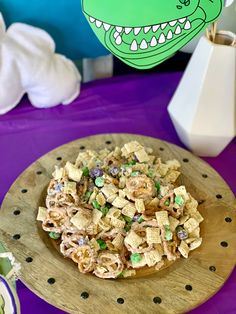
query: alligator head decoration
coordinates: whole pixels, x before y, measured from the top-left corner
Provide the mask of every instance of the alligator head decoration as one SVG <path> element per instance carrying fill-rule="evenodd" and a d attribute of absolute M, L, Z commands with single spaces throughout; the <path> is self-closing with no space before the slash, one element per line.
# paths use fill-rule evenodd
<path fill-rule="evenodd" d="M 94 32 L 104 46 L 116 56 L 131 66 L 141 69 L 150 68 L 162 62 L 171 56 L 185 45 L 202 30 L 215 20 L 217 19 L 221 12 L 224 4 L 224 0 L 82 0 L 83 11 Z"/>

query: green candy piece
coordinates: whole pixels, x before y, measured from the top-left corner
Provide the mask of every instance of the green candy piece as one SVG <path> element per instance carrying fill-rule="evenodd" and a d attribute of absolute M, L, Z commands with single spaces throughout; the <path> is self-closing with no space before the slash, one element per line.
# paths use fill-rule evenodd
<path fill-rule="evenodd" d="M 168 198 L 164 203 L 165 206 L 169 206 L 170 204 L 170 200 Z"/>
<path fill-rule="evenodd" d="M 100 210 L 103 214 L 103 216 L 106 216 L 109 210 L 109 207 L 105 206 L 100 209 Z"/>
<path fill-rule="evenodd" d="M 52 232 L 49 233 L 50 238 L 54 239 L 55 240 L 59 239 L 61 235 L 60 233 Z"/>
<path fill-rule="evenodd" d="M 127 216 L 123 215 L 124 220 L 129 224 L 131 224 L 133 222 L 132 218 L 131 218 Z"/>
<path fill-rule="evenodd" d="M 155 185 L 157 192 L 160 192 L 160 188 L 161 188 L 160 182 L 156 182 Z"/>
<path fill-rule="evenodd" d="M 130 231 L 131 227 L 131 225 L 126 225 L 124 228 L 124 229 L 126 232 Z"/>
<path fill-rule="evenodd" d="M 88 177 L 89 175 L 89 171 L 88 167 L 84 167 L 82 170 L 84 176 Z"/>
<path fill-rule="evenodd" d="M 112 204 L 108 203 L 107 202 L 105 206 L 109 209 L 112 207 Z"/>
<path fill-rule="evenodd" d="M 166 225 L 164 226 L 165 230 L 165 238 L 167 241 L 171 241 L 173 237 L 173 234 L 170 229 L 170 226 Z"/>
<path fill-rule="evenodd" d="M 118 274 L 116 278 L 123 278 L 123 272 L 122 272 Z"/>
<path fill-rule="evenodd" d="M 134 160 L 131 161 L 126 164 L 124 164 L 124 167 L 130 167 L 136 164 L 137 162 Z"/>
<path fill-rule="evenodd" d="M 170 231 L 166 231 L 165 235 L 165 239 L 168 241 L 171 241 L 173 236 L 172 232 Z"/>
<path fill-rule="evenodd" d="M 182 196 L 178 195 L 175 197 L 175 203 L 180 206 L 182 206 L 184 204 L 184 200 Z"/>
<path fill-rule="evenodd" d="M 149 170 L 148 173 L 148 177 L 153 178 L 154 174 L 153 170 Z"/>
<path fill-rule="evenodd" d="M 140 216 L 138 220 L 138 222 L 140 225 L 143 221 L 144 223 L 144 220 L 142 216 Z"/>
<path fill-rule="evenodd" d="M 98 239 L 97 242 L 99 245 L 101 250 L 105 250 L 107 247 L 106 242 L 100 239 Z"/>
<path fill-rule="evenodd" d="M 142 260 L 142 256 L 138 253 L 133 253 L 132 255 L 131 253 L 130 259 L 132 263 L 138 263 Z"/>
<path fill-rule="evenodd" d="M 95 180 L 95 185 L 98 187 L 103 187 L 104 185 L 104 178 L 102 177 L 97 177 Z"/>
<path fill-rule="evenodd" d="M 100 210 L 101 206 L 100 205 L 97 201 L 98 200 L 93 200 L 92 202 L 92 206 L 96 209 Z"/>
<path fill-rule="evenodd" d="M 176 231 L 177 233 L 185 229 L 181 226 L 177 226 L 176 229 Z"/>
<path fill-rule="evenodd" d="M 85 199 L 87 202 L 92 194 L 92 192 L 87 191 L 85 194 Z"/>
<path fill-rule="evenodd" d="M 136 164 L 137 162 L 134 160 L 131 161 L 127 164 L 131 166 Z"/>
<path fill-rule="evenodd" d="M 135 171 L 131 173 L 131 176 L 134 177 L 139 175 L 140 174 L 139 171 Z"/>

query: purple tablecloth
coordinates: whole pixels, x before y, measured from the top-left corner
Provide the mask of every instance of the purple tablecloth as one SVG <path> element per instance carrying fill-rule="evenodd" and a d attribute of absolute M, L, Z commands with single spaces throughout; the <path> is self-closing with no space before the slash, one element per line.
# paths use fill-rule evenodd
<path fill-rule="evenodd" d="M 81 137 L 100 133 L 123 132 L 141 134 L 156 137 L 176 144 L 181 145 L 166 110 L 169 101 L 181 77 L 181 73 L 173 73 L 169 74 L 143 74 L 116 78 L 89 83 L 84 85 L 80 97 L 71 106 L 61 106 L 51 109 L 39 110 L 32 107 L 26 97 L 16 109 L 4 116 L 0 117 L 0 171 L 1 175 L 0 196 L 0 203 L 12 183 L 23 170 L 39 157 L 58 146 Z M 224 287 L 213 298 L 190 313 L 194 314 L 236 314 L 236 268 Z M 218 158 L 205 158 L 224 178 L 236 194 L 236 169 L 235 165 L 236 155 L 236 140 L 234 140 Z M 22 283 L 18 282 L 17 287 L 22 309 L 22 314 L 56 314 L 65 313 L 48 304 L 29 291 Z"/>

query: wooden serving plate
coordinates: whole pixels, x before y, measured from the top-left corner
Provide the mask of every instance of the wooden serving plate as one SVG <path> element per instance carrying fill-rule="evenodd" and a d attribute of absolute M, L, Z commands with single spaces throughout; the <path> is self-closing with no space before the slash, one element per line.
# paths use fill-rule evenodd
<path fill-rule="evenodd" d="M 3 243 L 16 257 L 22 263 L 22 281 L 33 291 L 43 299 L 69 313 L 82 313 L 87 314 L 95 312 L 99 314 L 122 313 L 184 313 L 204 302 L 217 292 L 227 279 L 233 270 L 236 259 L 236 209 L 234 196 L 230 189 L 221 177 L 207 164 L 187 151 L 172 144 L 148 137 L 126 134 L 113 134 L 111 135 L 99 135 L 80 139 L 62 146 L 50 152 L 38 160 L 22 173 L 12 186 L 4 199 L 0 216 L 0 236 Z M 181 171 L 180 184 L 184 184 L 189 192 L 200 202 L 199 210 L 204 218 L 201 228 L 203 243 L 201 247 L 191 253 L 189 259 L 180 259 L 170 266 L 156 273 L 145 271 L 137 277 L 129 279 L 103 280 L 91 275 L 84 275 L 79 273 L 74 263 L 62 257 L 55 248 L 45 232 L 40 227 L 36 220 L 38 206 L 43 204 L 47 187 L 55 164 L 59 165 L 67 161 L 75 161 L 79 151 L 86 149 L 101 149 L 105 147 L 111 148 L 122 145 L 131 140 L 138 140 L 141 144 L 153 148 L 155 155 L 159 155 L 164 160 L 176 158 L 181 162 L 182 167 Z"/>

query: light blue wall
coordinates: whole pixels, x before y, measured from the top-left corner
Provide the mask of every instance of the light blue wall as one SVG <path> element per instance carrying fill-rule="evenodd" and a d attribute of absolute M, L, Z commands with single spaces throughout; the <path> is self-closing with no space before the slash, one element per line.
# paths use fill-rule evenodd
<path fill-rule="evenodd" d="M 24 22 L 44 29 L 49 32 L 56 42 L 57 46 L 57 51 L 64 54 L 68 57 L 74 60 L 77 60 L 83 57 L 94 57 L 107 54 L 108 52 L 100 44 L 90 28 L 83 15 L 81 9 L 81 0 L 0 0 L 0 10 L 3 15 L 7 25 L 8 25 L 14 22 Z"/>

